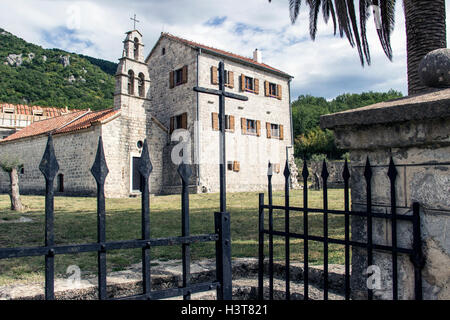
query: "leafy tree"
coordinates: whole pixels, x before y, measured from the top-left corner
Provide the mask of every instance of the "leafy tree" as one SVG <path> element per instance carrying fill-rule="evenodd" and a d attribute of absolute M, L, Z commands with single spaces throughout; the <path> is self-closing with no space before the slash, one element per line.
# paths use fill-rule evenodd
<path fill-rule="evenodd" d="M 340 95 L 329 101 L 322 97 L 315 97 L 308 95 L 300 95 L 297 100 L 292 102 L 292 111 L 294 139 L 294 148 L 296 156 L 309 158 L 315 154 L 326 154 L 329 159 L 340 159 L 346 151 L 338 149 L 335 144 L 333 132 L 328 130 L 324 131 L 320 129 L 320 116 L 323 115 L 361 107 L 380 102 L 395 99 L 402 97 L 402 93 L 394 90 L 390 90 L 387 92 L 364 92 L 360 94 L 351 94 L 347 93 Z"/>

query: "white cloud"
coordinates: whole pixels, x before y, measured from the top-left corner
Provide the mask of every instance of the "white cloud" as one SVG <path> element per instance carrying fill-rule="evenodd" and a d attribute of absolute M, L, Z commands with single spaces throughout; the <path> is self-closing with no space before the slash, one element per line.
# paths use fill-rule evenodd
<path fill-rule="evenodd" d="M 175 0 L 128 0 L 69 1 L 61 0 L 18 0 L 2 3 L 0 14 L 1 27 L 30 42 L 47 47 L 55 47 L 116 62 L 122 52 L 122 42 L 125 32 L 132 28 L 131 18 L 135 12 L 139 21 L 138 28 L 144 36 L 146 54 L 150 51 L 162 31 L 249 57 L 255 48 L 262 50 L 263 61 L 294 76 L 291 86 L 291 95 L 294 99 L 300 94 L 310 94 L 331 98 L 344 92 L 383 91 L 392 88 L 406 93 L 406 46 L 404 20 L 401 1 L 397 1 L 396 16 L 396 27 L 392 35 L 393 63 L 386 58 L 379 43 L 372 17 L 368 24 L 368 35 L 372 59 L 372 66 L 361 67 L 356 49 L 350 47 L 347 40 L 333 36 L 332 20 L 326 25 L 320 17 L 316 42 L 309 39 L 309 21 L 307 6 L 303 4 L 299 19 L 295 25 L 290 24 L 288 1 L 280 0 L 269 3 L 265 0 L 234 0 L 222 1 L 200 0 L 183 1 Z M 216 18 L 221 18 L 223 22 L 217 25 L 209 23 Z"/>

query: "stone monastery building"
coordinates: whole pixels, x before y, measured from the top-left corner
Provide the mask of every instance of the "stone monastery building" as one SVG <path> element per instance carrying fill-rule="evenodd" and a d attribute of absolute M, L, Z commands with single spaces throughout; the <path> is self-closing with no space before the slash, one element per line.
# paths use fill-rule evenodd
<path fill-rule="evenodd" d="M 252 59 L 163 33 L 145 59 L 141 32 L 134 30 L 126 33 L 123 53 L 115 76 L 116 82 L 113 108 L 99 111 L 79 110 L 32 123 L 0 141 L 0 156 L 18 156 L 24 165 L 20 175 L 20 188 L 22 193 L 42 193 L 45 189 L 44 179 L 38 167 L 45 149 L 48 134 L 52 133 L 59 170 L 55 184 L 56 194 L 87 195 L 96 194 L 96 183 L 90 171 L 95 158 L 99 137 L 103 140 L 106 161 L 109 169 L 105 185 L 106 197 L 126 197 L 140 194 L 140 175 L 136 169 L 144 141 L 147 138 L 153 169 L 150 179 L 150 192 L 154 194 L 167 194 L 179 192 L 181 181 L 176 169 L 182 158 L 191 163 L 193 173 L 190 183 L 190 192 L 219 192 L 219 145 L 218 96 L 193 91 L 195 86 L 218 89 L 218 65 L 221 60 L 225 66 L 226 90 L 238 94 L 248 96 L 248 101 L 225 99 L 226 119 L 227 190 L 232 191 L 249 191 L 264 190 L 267 186 L 267 166 L 269 161 L 274 164 L 275 171 L 272 180 L 275 189 L 284 187 L 283 171 L 287 158 L 292 159 L 292 124 L 290 108 L 290 87 L 291 76 L 262 62 L 260 53 L 256 49 Z M 6 191 L 9 184 L 8 176 L 1 172 L 0 189 Z"/>

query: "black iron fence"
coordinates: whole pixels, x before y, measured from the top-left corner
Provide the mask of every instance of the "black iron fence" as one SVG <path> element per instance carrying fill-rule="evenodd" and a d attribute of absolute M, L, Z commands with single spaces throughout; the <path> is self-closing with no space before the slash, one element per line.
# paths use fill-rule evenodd
<path fill-rule="evenodd" d="M 422 300 L 422 283 L 421 270 L 424 264 L 421 246 L 419 203 L 413 202 L 412 215 L 397 215 L 395 186 L 397 177 L 396 167 L 391 157 L 387 173 L 390 181 L 390 214 L 375 212 L 372 207 L 372 168 L 368 158 L 365 165 L 364 176 L 366 187 L 366 211 L 350 211 L 350 192 L 349 187 L 350 173 L 347 161 L 346 160 L 342 175 L 344 182 L 344 210 L 333 210 L 328 208 L 328 197 L 327 182 L 328 174 L 326 162 L 324 160 L 321 175 L 323 183 L 323 208 L 308 208 L 308 187 L 307 182 L 309 174 L 306 161 L 304 161 L 302 173 L 303 181 L 303 207 L 290 206 L 289 182 L 290 176 L 290 170 L 287 162 L 283 173 L 285 178 L 285 205 L 273 205 L 272 186 L 272 164 L 269 163 L 268 176 L 268 204 L 264 204 L 264 193 L 259 194 L 259 255 L 258 296 L 259 300 L 264 300 L 264 261 L 265 235 L 268 235 L 268 259 L 269 299 L 273 301 L 274 295 L 274 236 L 283 237 L 285 244 L 285 299 L 290 300 L 290 239 L 303 239 L 303 275 L 304 289 L 303 296 L 305 300 L 309 300 L 309 279 L 308 275 L 309 265 L 309 241 L 321 242 L 323 246 L 323 298 L 327 301 L 329 290 L 328 268 L 329 260 L 329 244 L 335 244 L 344 246 L 344 255 L 345 265 L 344 284 L 345 300 L 350 299 L 351 295 L 350 279 L 351 275 L 350 247 L 357 247 L 365 249 L 367 253 L 367 267 L 373 265 L 374 250 L 392 254 L 392 300 L 398 300 L 398 254 L 409 255 L 414 266 L 415 299 Z M 391 245 L 380 245 L 374 243 L 373 230 L 373 219 L 387 219 L 391 224 Z M 404 248 L 397 245 L 397 224 L 398 220 L 411 221 L 413 238 L 412 248 Z M 350 240 L 350 216 L 357 216 L 366 219 L 367 242 Z M 329 215 L 339 215 L 344 216 L 344 239 L 339 239 L 328 237 L 328 221 Z M 323 236 L 317 236 L 309 234 L 308 213 L 323 213 Z M 290 231 L 290 212 L 303 212 L 303 229 L 296 233 Z M 274 230 L 273 210 L 284 210 L 284 230 Z M 369 301 L 373 299 L 373 289 L 367 288 L 367 297 Z M 265 210 L 268 210 L 268 229 L 265 229 Z"/>
<path fill-rule="evenodd" d="M 104 190 L 105 181 L 109 171 L 107 166 L 101 136 L 99 140 L 96 158 L 91 170 L 97 184 L 97 243 L 92 243 L 65 245 L 55 245 L 54 238 L 54 180 L 59 168 L 53 145 L 52 135 L 49 135 L 46 148 L 39 167 L 45 178 L 46 187 L 45 200 L 45 245 L 38 247 L 28 247 L 0 248 L 0 259 L 39 256 L 45 256 L 45 299 L 51 300 L 55 299 L 54 286 L 55 275 L 54 266 L 54 256 L 61 254 L 73 254 L 87 252 L 98 252 L 98 298 L 102 300 L 108 299 L 106 278 L 107 272 L 106 264 L 107 252 L 111 250 L 140 248 L 142 252 L 142 274 L 143 292 L 136 295 L 117 298 L 121 299 L 160 299 L 181 296 L 186 300 L 191 299 L 191 294 L 216 289 L 218 299 L 231 300 L 231 265 L 230 220 L 229 213 L 215 212 L 215 233 L 198 235 L 190 235 L 189 218 L 189 200 L 188 183 L 192 173 L 189 165 L 181 163 L 178 168 L 178 172 L 182 180 L 182 235 L 177 237 L 157 238 L 151 238 L 150 231 L 149 178 L 152 171 L 152 165 L 149 154 L 147 142 L 145 139 L 138 169 L 142 177 L 142 195 L 141 222 L 142 234 L 141 239 L 137 239 L 118 241 L 106 241 L 105 197 Z M 151 247 L 181 245 L 182 255 L 182 286 L 163 290 L 152 290 L 150 261 Z M 190 284 L 190 243 L 216 241 L 216 281 Z"/>

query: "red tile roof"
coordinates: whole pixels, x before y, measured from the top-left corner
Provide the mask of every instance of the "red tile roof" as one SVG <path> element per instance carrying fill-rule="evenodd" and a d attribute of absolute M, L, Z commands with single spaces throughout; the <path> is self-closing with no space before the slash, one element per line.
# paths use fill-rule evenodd
<path fill-rule="evenodd" d="M 119 110 L 109 109 L 104 109 L 106 110 L 96 111 L 84 110 L 71 113 L 40 121 L 35 122 L 21 130 L 11 135 L 0 141 L 1 142 L 9 141 L 51 133 L 56 134 L 71 132 L 83 129 L 88 128 L 95 124 L 105 120 L 120 112 Z"/>
<path fill-rule="evenodd" d="M 0 103 L 0 112 L 4 112 L 4 109 L 13 109 L 15 114 L 28 115 L 33 115 L 34 110 L 38 111 L 42 111 L 42 116 L 47 117 L 54 117 L 59 116 L 68 112 L 70 113 L 80 111 L 79 109 L 70 109 L 53 107 L 31 106 L 19 104 Z"/>
<path fill-rule="evenodd" d="M 55 131 L 54 134 L 70 132 L 88 128 L 95 124 L 106 120 L 115 115 L 119 113 L 120 111 L 116 109 L 107 109 L 99 111 L 93 112 L 89 112 L 89 113 L 77 119 L 63 127 Z"/>
<path fill-rule="evenodd" d="M 239 55 L 226 51 L 208 46 L 195 42 L 178 37 L 168 33 L 161 33 L 161 37 L 166 37 L 180 42 L 196 48 L 200 48 L 212 51 L 218 54 L 232 58 L 239 59 L 251 64 L 283 74 L 283 75 L 291 77 L 290 75 L 280 70 L 270 66 L 264 63 L 260 63 L 256 61 L 251 58 Z"/>

